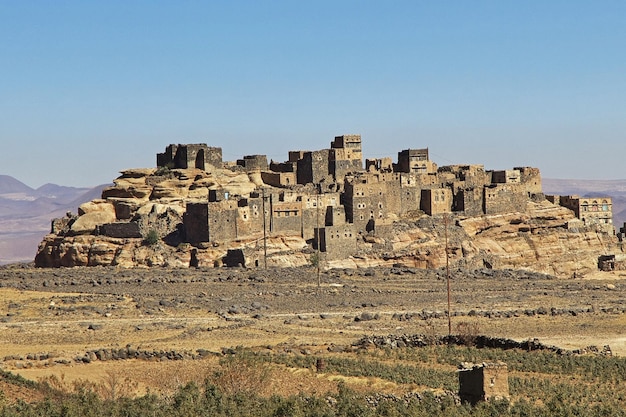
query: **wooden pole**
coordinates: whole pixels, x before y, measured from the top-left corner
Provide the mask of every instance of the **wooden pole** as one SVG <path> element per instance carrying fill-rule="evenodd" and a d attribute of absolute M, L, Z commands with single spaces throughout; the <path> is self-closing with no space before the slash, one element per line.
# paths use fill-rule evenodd
<path fill-rule="evenodd" d="M 317 247 L 316 251 L 317 263 L 317 280 L 318 294 L 319 294 L 321 286 L 320 265 L 321 261 L 320 256 L 320 241 L 319 236 L 320 238 L 319 225 L 319 207 L 320 203 L 319 198 L 319 189 L 316 198 L 316 239 L 317 243 L 316 247 Z"/>
<path fill-rule="evenodd" d="M 452 333 L 451 318 L 451 302 L 450 279 L 449 258 L 448 235 L 448 215 L 447 212 L 444 216 L 445 234 L 445 241 L 446 263 L 447 290 L 447 300 L 448 308 L 447 312 L 448 324 L 448 334 L 450 337 Z"/>
<path fill-rule="evenodd" d="M 267 243 L 266 222 L 265 200 L 265 188 L 262 188 L 262 200 L 263 222 L 263 231 L 264 253 L 264 269 L 267 269 Z"/>

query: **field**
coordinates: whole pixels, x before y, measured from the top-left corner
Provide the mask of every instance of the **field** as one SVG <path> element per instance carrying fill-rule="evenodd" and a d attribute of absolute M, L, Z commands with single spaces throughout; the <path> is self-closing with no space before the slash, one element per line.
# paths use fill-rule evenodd
<path fill-rule="evenodd" d="M 546 406 L 538 393 L 548 394 L 541 384 L 592 385 L 606 376 L 618 408 L 625 404 L 621 396 L 624 375 L 614 373 L 623 366 L 621 356 L 626 355 L 626 339 L 623 333 L 626 324 L 625 281 L 618 273 L 566 280 L 524 271 L 451 271 L 451 333 L 467 337 L 478 334 L 521 341 L 537 338 L 541 343 L 571 350 L 609 345 L 613 358 L 596 355 L 566 355 L 460 347 L 382 348 L 352 346 L 365 335 L 421 335 L 431 339 L 448 334 L 446 271 L 402 268 L 324 271 L 318 276 L 314 268 L 267 270 L 221 269 L 150 269 L 80 268 L 48 270 L 9 266 L 0 270 L 0 369 L 40 382 L 66 393 L 86 384 L 103 398 L 155 394 L 168 399 L 191 381 L 201 387 L 208 379 L 228 394 L 248 390 L 269 399 L 274 394 L 286 397 L 303 394 L 317 396 L 348 389 L 356 393 L 401 396 L 427 391 L 438 395 L 457 390 L 455 367 L 463 360 L 503 360 L 509 364 L 512 402 L 532 400 L 532 406 Z M 43 399 L 44 393 L 4 382 L 4 394 L 10 401 Z M 599 371 L 604 365 L 584 365 L 590 356 L 614 371 Z M 322 372 L 315 372 L 316 359 L 322 359 L 326 365 Z M 563 358 L 569 358 L 571 370 L 563 371 Z M 544 368 L 529 364 L 541 359 Z"/>

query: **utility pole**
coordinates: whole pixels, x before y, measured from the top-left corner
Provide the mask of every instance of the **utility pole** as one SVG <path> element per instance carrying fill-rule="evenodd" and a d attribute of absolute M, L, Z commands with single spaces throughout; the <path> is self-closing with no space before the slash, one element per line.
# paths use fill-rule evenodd
<path fill-rule="evenodd" d="M 320 241 L 319 236 L 320 238 L 319 225 L 319 207 L 320 203 L 319 196 L 319 189 L 316 198 L 316 243 L 317 241 L 316 248 L 317 270 L 317 278 L 318 294 L 319 296 L 321 286 L 320 265 L 321 261 L 320 256 Z"/>
<path fill-rule="evenodd" d="M 265 189 L 263 186 L 262 191 L 262 201 L 263 223 L 263 233 L 264 255 L 264 269 L 267 269 L 267 241 L 266 222 L 265 198 L 266 199 L 265 193 Z"/>
<path fill-rule="evenodd" d="M 448 325 L 448 336 L 452 336 L 451 315 L 451 302 L 450 279 L 449 258 L 448 235 L 448 213 L 444 214 L 445 236 L 445 242 L 446 264 L 447 290 L 447 301 L 448 307 L 447 311 Z"/>

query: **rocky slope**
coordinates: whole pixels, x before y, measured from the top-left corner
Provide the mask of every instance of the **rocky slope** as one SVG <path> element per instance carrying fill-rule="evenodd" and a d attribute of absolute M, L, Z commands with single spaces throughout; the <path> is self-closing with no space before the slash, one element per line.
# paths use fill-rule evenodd
<path fill-rule="evenodd" d="M 122 267 L 204 267 L 221 266 L 231 249 L 243 249 L 257 266 L 263 266 L 263 234 L 227 244 L 202 245 L 195 247 L 183 242 L 181 227 L 186 202 L 206 199 L 210 189 L 221 189 L 232 194 L 246 195 L 262 184 L 259 175 L 224 169 L 215 169 L 210 172 L 195 170 L 134 169 L 124 171 L 111 187 L 105 188 L 101 198 L 81 205 L 77 215 L 55 221 L 54 230 L 41 241 L 35 263 L 41 267 L 101 266 L 116 265 Z M 582 275 L 597 270 L 598 256 L 610 253 L 621 253 L 613 236 L 582 225 L 569 210 L 543 200 L 529 203 L 520 212 L 467 218 L 452 214 L 448 216 L 424 216 L 395 222 L 391 233 L 382 236 L 368 235 L 358 239 L 358 255 L 347 259 L 327 261 L 321 253 L 322 267 L 343 268 L 403 265 L 424 268 L 438 268 L 446 266 L 446 240 L 452 268 L 503 268 L 526 269 L 563 277 Z M 266 243 L 268 266 L 285 267 L 307 265 L 314 257 L 310 245 L 299 236 L 270 236 Z M 99 227 L 114 222 L 136 223 L 138 232 L 135 236 L 114 238 L 99 234 Z M 159 236 L 153 242 L 147 239 L 151 233 Z"/>

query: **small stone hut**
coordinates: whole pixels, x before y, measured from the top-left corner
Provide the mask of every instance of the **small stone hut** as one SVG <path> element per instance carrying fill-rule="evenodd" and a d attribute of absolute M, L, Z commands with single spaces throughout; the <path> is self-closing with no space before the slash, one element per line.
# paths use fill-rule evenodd
<path fill-rule="evenodd" d="M 484 401 L 504 399 L 509 399 L 508 369 L 506 364 L 501 362 L 476 364 L 470 363 L 462 363 L 459 370 L 459 396 L 462 402 L 467 403 L 475 404 L 480 401 Z"/>

